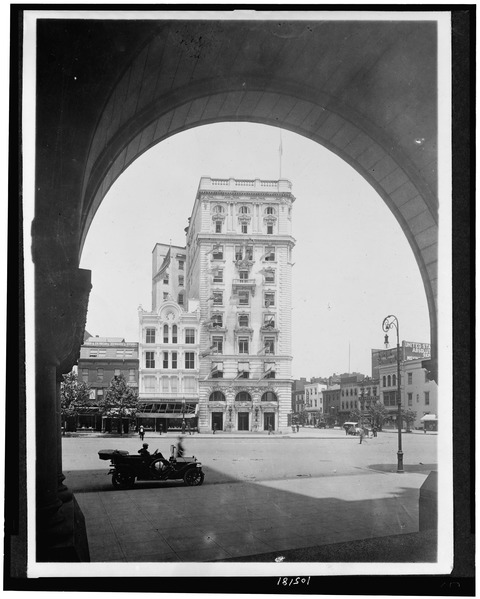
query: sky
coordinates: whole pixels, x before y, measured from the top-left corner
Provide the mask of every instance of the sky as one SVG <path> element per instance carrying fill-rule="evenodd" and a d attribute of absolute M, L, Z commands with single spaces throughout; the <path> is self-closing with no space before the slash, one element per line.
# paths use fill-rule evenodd
<path fill-rule="evenodd" d="M 294 378 L 328 376 L 334 373 L 355 372 L 371 375 L 371 348 L 383 348 L 382 320 L 392 313 L 398 318 L 401 340 L 430 343 L 430 329 L 426 295 L 414 255 L 400 226 L 380 196 L 353 168 L 327 149 L 300 135 L 273 127 L 250 123 L 220 123 L 190 129 L 161 142 L 138 158 L 115 182 L 105 197 L 90 227 L 81 258 L 81 267 L 92 270 L 92 284 L 86 328 L 91 335 L 121 337 L 128 341 L 139 341 L 138 306 L 151 311 L 151 255 L 156 242 L 185 246 L 185 231 L 201 177 L 277 179 L 281 177 L 290 180 L 295 200 L 292 213 L 292 232 L 296 242 L 293 252 L 293 355 L 292 374 Z M 280 164 L 280 136 L 283 150 Z"/>

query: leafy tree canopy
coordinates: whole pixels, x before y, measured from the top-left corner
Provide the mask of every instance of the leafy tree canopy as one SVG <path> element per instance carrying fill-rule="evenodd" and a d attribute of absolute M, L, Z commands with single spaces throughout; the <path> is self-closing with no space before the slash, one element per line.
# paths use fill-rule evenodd
<path fill-rule="evenodd" d="M 368 413 L 372 424 L 381 429 L 384 421 L 388 414 L 388 410 L 385 408 L 384 404 L 380 402 L 373 403 L 368 409 Z"/>
<path fill-rule="evenodd" d="M 103 399 L 98 404 L 103 415 L 115 418 L 131 417 L 135 415 L 137 409 L 138 395 L 136 391 L 128 385 L 123 374 L 120 374 L 113 377 Z"/>
<path fill-rule="evenodd" d="M 73 416 L 78 413 L 79 409 L 89 404 L 90 387 L 87 383 L 78 381 L 78 375 L 73 371 L 63 376 L 63 380 L 60 387 L 61 405 L 61 410 L 62 416 Z"/>

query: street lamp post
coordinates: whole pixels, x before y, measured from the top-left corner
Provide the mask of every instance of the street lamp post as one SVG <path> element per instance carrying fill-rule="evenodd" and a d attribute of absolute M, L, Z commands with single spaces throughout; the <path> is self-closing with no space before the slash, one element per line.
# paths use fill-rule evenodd
<path fill-rule="evenodd" d="M 185 418 L 186 400 L 184 399 L 182 399 L 182 426 L 184 429 L 185 425 Z"/>
<path fill-rule="evenodd" d="M 397 466 L 397 473 L 404 473 L 403 462 L 402 437 L 402 426 L 401 403 L 401 390 L 400 367 L 400 355 L 399 332 L 399 326 L 398 319 L 393 315 L 389 315 L 383 320 L 382 327 L 383 330 L 386 334 L 393 326 L 396 330 L 397 340 L 397 417 L 398 439 Z M 388 333 L 385 336 L 385 344 L 388 348 Z"/>

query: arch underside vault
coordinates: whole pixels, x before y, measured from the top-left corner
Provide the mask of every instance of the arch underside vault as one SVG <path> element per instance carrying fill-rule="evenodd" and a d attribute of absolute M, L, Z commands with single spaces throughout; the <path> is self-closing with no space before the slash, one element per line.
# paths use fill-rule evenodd
<path fill-rule="evenodd" d="M 435 343 L 436 317 L 438 228 L 436 98 L 436 27 L 434 23 L 366 23 L 346 22 L 289 23 L 287 36 L 285 24 L 177 23 L 173 26 L 163 24 L 145 42 L 111 90 L 93 133 L 82 184 L 82 198 L 80 251 L 97 208 L 113 182 L 140 155 L 157 143 L 181 131 L 209 123 L 245 121 L 282 127 L 306 137 L 328 148 L 356 169 L 376 190 L 396 217 L 412 248 L 424 283 L 431 321 L 432 343 Z"/>

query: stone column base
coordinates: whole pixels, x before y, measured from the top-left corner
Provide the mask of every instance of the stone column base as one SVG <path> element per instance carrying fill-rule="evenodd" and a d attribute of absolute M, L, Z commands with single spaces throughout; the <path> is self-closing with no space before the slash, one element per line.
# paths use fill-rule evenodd
<path fill-rule="evenodd" d="M 59 508 L 58 514 L 62 519 L 54 527 L 43 529 L 39 525 L 37 535 L 37 562 L 89 562 L 90 560 L 85 521 L 83 514 L 73 495 L 71 500 L 65 503 Z"/>

